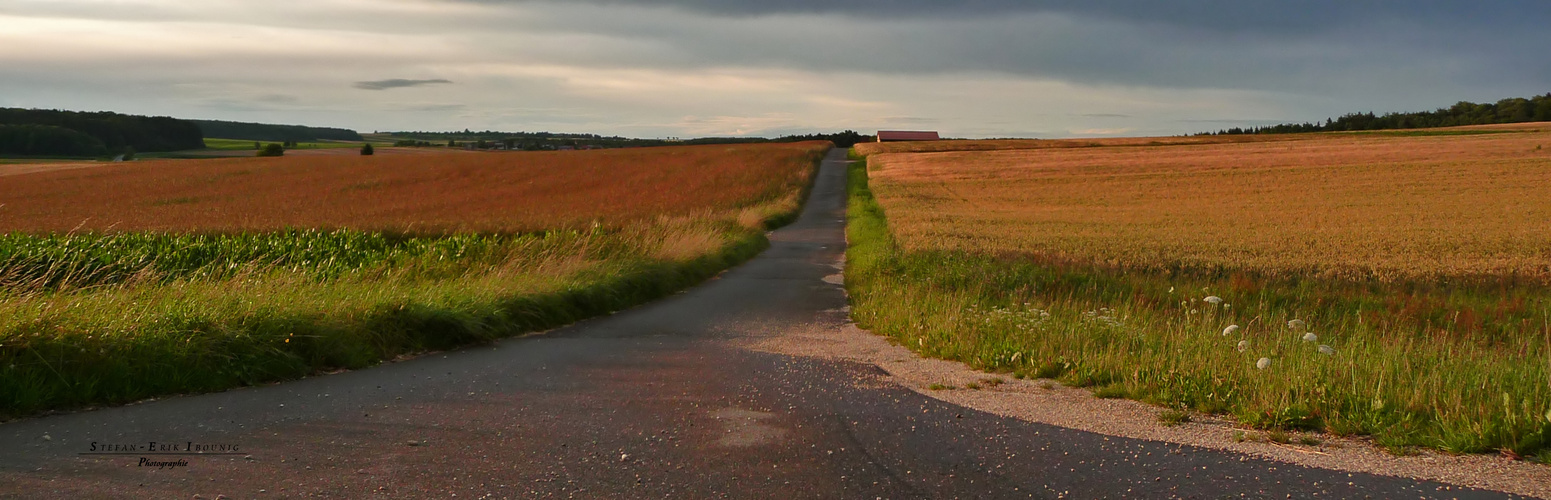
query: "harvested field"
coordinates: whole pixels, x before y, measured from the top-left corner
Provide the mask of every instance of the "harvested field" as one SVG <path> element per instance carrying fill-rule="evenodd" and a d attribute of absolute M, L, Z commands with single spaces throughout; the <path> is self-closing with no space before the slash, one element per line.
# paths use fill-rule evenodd
<path fill-rule="evenodd" d="M 1285 135 L 1272 137 L 1241 135 L 1224 135 L 1219 136 L 1161 137 L 1119 138 L 1039 139 L 1005 139 L 928 141 L 873 143 L 862 143 L 855 146 L 857 153 L 866 156 L 884 153 L 927 153 L 953 151 L 987 151 L 1085 148 L 1113 146 L 1166 146 L 1306 140 L 1307 136 Z"/>
<path fill-rule="evenodd" d="M 803 170 L 828 144 L 794 144 L 651 148 L 592 151 L 482 154 L 451 152 L 443 154 L 367 156 L 337 155 L 143 162 L 5 177 L 0 232 L 131 231 L 219 231 L 270 230 L 291 227 L 343 228 L 416 232 L 486 231 L 512 232 L 587 226 L 595 221 L 614 226 L 664 215 L 680 215 L 699 210 L 736 208 L 785 193 L 803 180 Z"/>
<path fill-rule="evenodd" d="M 1301 139 L 1162 147 L 1108 147 L 878 155 L 871 159 L 872 186 L 888 212 L 894 233 L 906 248 L 1037 254 L 1043 258 L 1153 270 L 1176 268 L 1248 270 L 1266 276 L 1288 275 L 1381 280 L 1512 276 L 1520 279 L 1551 280 L 1551 197 L 1542 193 L 1551 183 L 1551 151 L 1537 148 L 1551 143 L 1551 131 L 1478 135 L 1434 136 L 1352 135 L 1293 136 Z"/>
<path fill-rule="evenodd" d="M 1175 146 L 1327 140 L 1334 137 L 1390 136 L 1395 137 L 1473 135 L 1525 132 L 1551 132 L 1551 123 L 1522 123 L 1468 126 L 1413 130 L 1394 130 L 1317 134 L 1241 135 L 1057 139 L 1014 139 L 958 140 L 878 143 L 863 143 L 855 145 L 855 152 L 864 156 L 886 153 L 920 153 L 958 151 L 985 151 L 1107 147 L 1114 146 Z"/>

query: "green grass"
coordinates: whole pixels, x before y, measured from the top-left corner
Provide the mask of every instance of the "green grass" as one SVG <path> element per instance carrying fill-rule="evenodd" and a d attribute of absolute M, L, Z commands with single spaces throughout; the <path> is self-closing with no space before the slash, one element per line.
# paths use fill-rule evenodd
<path fill-rule="evenodd" d="M 13 417 L 53 409 L 127 402 L 162 394 L 210 391 L 287 379 L 339 368 L 362 368 L 406 353 L 445 349 L 558 326 L 590 316 L 623 309 L 682 289 L 754 255 L 767 244 L 759 231 L 724 231 L 725 245 L 714 253 L 684 263 L 653 259 L 616 234 L 499 246 L 500 259 L 442 260 L 428 253 L 325 280 L 316 279 L 328 267 L 292 272 L 278 267 L 216 278 L 197 277 L 156 284 L 51 291 L 8 298 L 0 309 L 0 412 Z M 613 246 L 615 255 L 599 255 L 596 248 Z"/>
<path fill-rule="evenodd" d="M 235 139 L 211 138 L 204 138 L 206 149 L 219 150 L 241 150 L 256 151 L 255 144 L 266 145 L 275 141 L 258 141 Z M 359 148 L 365 143 L 351 142 L 340 142 L 325 141 L 321 142 L 301 142 L 296 145 L 286 149 L 326 149 L 349 148 Z"/>
<path fill-rule="evenodd" d="M 111 285 L 136 280 L 162 283 L 180 279 L 225 279 L 237 275 L 284 271 L 318 280 L 411 264 L 426 268 L 422 261 L 453 261 L 466 265 L 565 244 L 593 236 L 575 231 L 557 231 L 525 235 L 485 235 L 469 234 L 440 237 L 413 237 L 361 231 L 308 229 L 263 233 L 219 234 L 133 233 L 52 235 L 0 234 L 0 297 L 38 291 Z M 188 202 L 175 199 L 166 203 Z"/>
<path fill-rule="evenodd" d="M 1465 454 L 1504 449 L 1525 457 L 1551 446 L 1551 330 L 1545 326 L 1551 311 L 1544 288 L 1508 283 L 1490 286 L 1322 283 L 1317 281 L 1259 282 L 1229 273 L 1145 273 L 1044 263 L 1021 257 L 953 252 L 904 252 L 894 244 L 884 211 L 869 191 L 864 164 L 851 169 L 846 280 L 855 319 L 861 326 L 928 356 L 961 361 L 987 371 L 1058 380 L 1075 387 L 1097 387 L 1096 395 L 1131 398 L 1170 407 L 1231 417 L 1250 427 L 1272 430 L 1312 429 L 1343 435 L 1369 435 L 1386 448 L 1426 447 Z M 1457 314 L 1414 321 L 1384 321 L 1411 305 L 1432 307 L 1440 304 L 1477 304 L 1477 311 L 1500 311 L 1480 321 L 1466 321 Z M 1307 342 L 1286 323 L 1302 319 L 1320 336 L 1317 342 Z M 1202 302 L 1207 294 L 1226 298 L 1229 308 Z M 1265 370 L 1254 365 L 1262 356 L 1273 361 Z M 1318 345 L 1330 345 L 1335 355 L 1321 354 Z M 1241 327 L 1225 336 L 1229 324 Z"/>

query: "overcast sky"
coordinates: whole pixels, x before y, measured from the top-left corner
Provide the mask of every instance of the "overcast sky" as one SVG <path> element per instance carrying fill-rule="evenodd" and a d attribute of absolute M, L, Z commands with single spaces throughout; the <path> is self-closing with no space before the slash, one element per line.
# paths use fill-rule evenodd
<path fill-rule="evenodd" d="M 1157 1 L 885 0 L 567 0 L 0 0 L 0 105 L 347 127 L 359 130 L 479 130 L 585 132 L 642 137 L 781 134 L 839 130 L 932 129 L 954 137 L 1045 137 L 1180 134 L 1235 126 L 1318 120 L 1352 111 L 1407 111 L 1551 92 L 1550 1 L 1299 1 L 1213 0 L 1188 3 Z"/>

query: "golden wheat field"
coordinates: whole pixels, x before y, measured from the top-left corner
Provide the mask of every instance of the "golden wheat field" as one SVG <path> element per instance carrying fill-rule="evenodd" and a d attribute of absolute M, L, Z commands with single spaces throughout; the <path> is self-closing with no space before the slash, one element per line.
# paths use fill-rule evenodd
<path fill-rule="evenodd" d="M 1143 269 L 1189 268 L 1245 270 L 1271 275 L 1390 280 L 1503 276 L 1551 282 L 1551 148 L 1551 131 L 1545 123 L 1510 126 L 1470 127 L 1413 134 L 1404 132 L 1058 141 L 976 141 L 872 145 L 869 170 L 872 186 L 900 243 L 908 250 L 955 250 L 1028 255 L 1068 262 Z M 889 152 L 984 148 L 988 150 L 920 153 Z"/>
<path fill-rule="evenodd" d="M 309 227 L 425 232 L 470 231 L 526 231 L 586 226 L 594 222 L 621 227 L 635 220 L 690 214 L 697 211 L 737 209 L 792 193 L 807 181 L 811 164 L 831 146 L 827 143 L 753 144 L 549 152 L 408 154 L 378 156 L 324 155 L 196 160 L 161 160 L 27 173 L 0 177 L 0 232 L 133 231 L 243 231 Z"/>

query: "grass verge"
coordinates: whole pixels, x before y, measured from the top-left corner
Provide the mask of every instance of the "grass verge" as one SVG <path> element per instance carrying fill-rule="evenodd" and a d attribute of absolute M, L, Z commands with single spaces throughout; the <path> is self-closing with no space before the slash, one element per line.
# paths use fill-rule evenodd
<path fill-rule="evenodd" d="M 1081 267 L 1060 267 L 1010 256 L 984 255 L 961 251 L 904 251 L 894 242 L 884 211 L 869 189 L 865 161 L 851 167 L 846 284 L 857 323 L 927 356 L 961 361 L 979 369 L 1022 377 L 1056 378 L 1076 387 L 1096 387 L 1105 397 L 1123 397 L 1210 414 L 1229 415 L 1248 426 L 1271 430 L 1315 429 L 1342 435 L 1367 435 L 1386 448 L 1425 447 L 1466 454 L 1500 450 L 1509 455 L 1546 457 L 1551 441 L 1551 330 L 1515 332 L 1511 340 L 1470 338 L 1423 339 L 1408 331 L 1390 331 L 1365 322 L 1361 311 L 1345 311 L 1346 304 L 1303 295 L 1278 301 L 1274 290 L 1261 297 L 1242 291 L 1242 303 L 1215 303 L 1201 300 L 1216 287 L 1231 289 L 1221 278 L 1160 275 Z"/>

